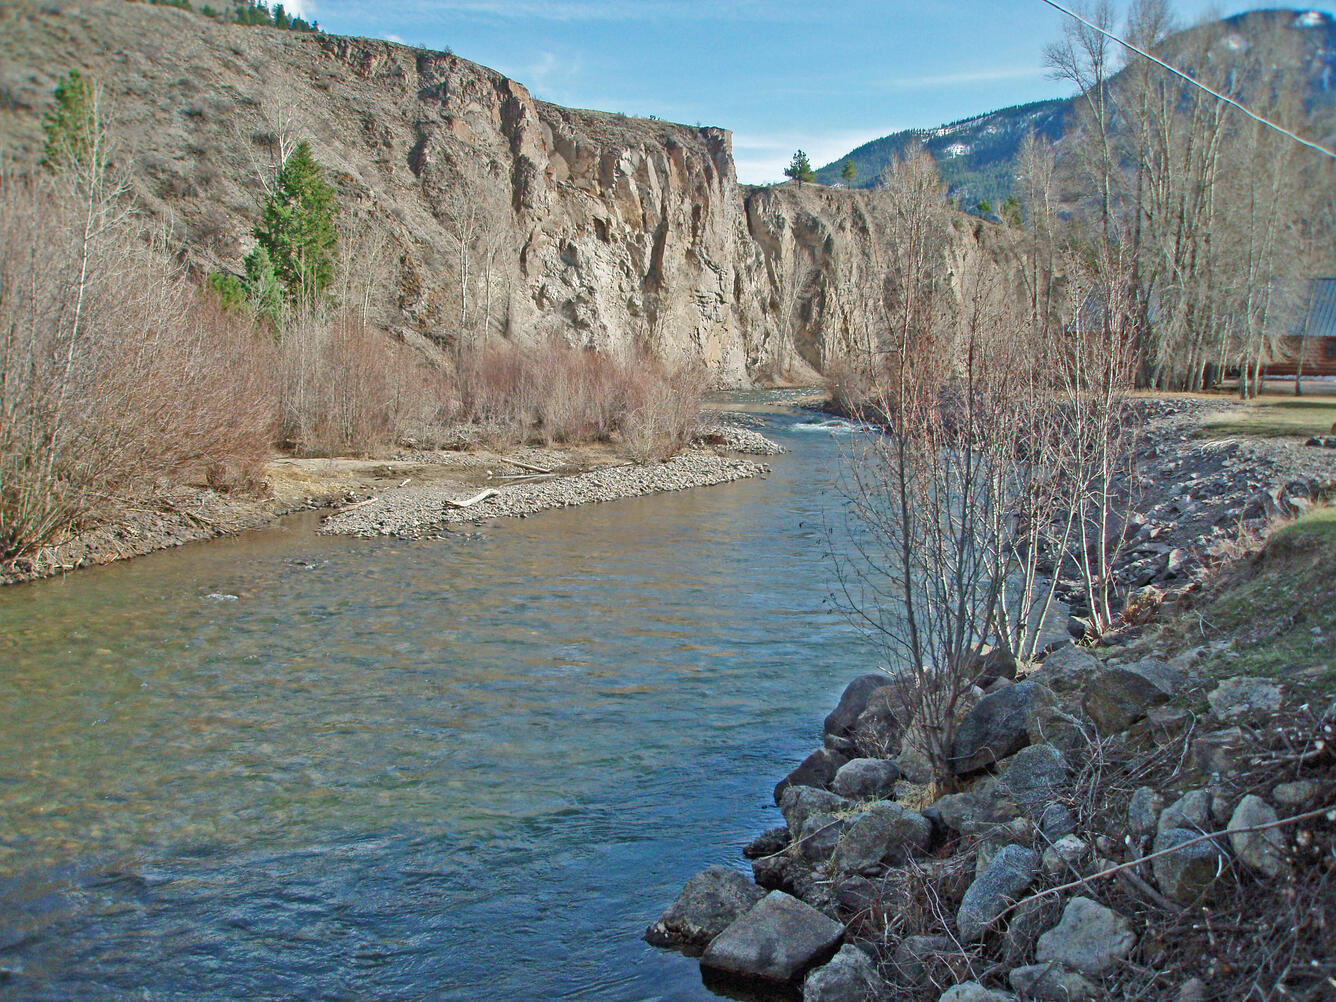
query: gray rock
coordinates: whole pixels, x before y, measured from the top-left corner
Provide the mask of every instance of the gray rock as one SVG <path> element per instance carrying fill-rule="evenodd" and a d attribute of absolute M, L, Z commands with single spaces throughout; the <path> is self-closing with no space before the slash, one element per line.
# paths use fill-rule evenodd
<path fill-rule="evenodd" d="M 1273 712 L 1280 708 L 1282 692 L 1281 686 L 1269 679 L 1243 676 L 1224 680 L 1208 695 L 1207 699 L 1215 716 L 1223 720 L 1235 720 Z"/>
<path fill-rule="evenodd" d="M 953 986 L 940 995 L 939 1002 L 1017 1002 L 1016 996 L 1006 992 L 987 989 L 975 982 L 966 982 Z"/>
<path fill-rule="evenodd" d="M 839 878 L 834 887 L 834 899 L 842 914 L 851 915 L 869 911 L 881 901 L 883 897 L 881 884 L 856 874 Z"/>
<path fill-rule="evenodd" d="M 844 737 L 851 735 L 858 718 L 866 708 L 869 696 L 878 689 L 895 683 L 894 677 L 883 673 L 870 673 L 858 677 L 847 685 L 836 707 L 824 720 L 824 733 Z"/>
<path fill-rule="evenodd" d="M 1277 805 L 1287 808 L 1303 808 L 1315 801 L 1320 791 L 1319 785 L 1310 780 L 1300 780 L 1292 782 L 1279 784 L 1272 789 L 1272 799 Z"/>
<path fill-rule="evenodd" d="M 856 946 L 845 944 L 828 963 L 810 972 L 806 977 L 803 987 L 803 1002 L 873 1002 L 884 992 L 885 986 L 869 956 Z"/>
<path fill-rule="evenodd" d="M 1136 939 L 1126 918 L 1088 898 L 1078 896 L 1069 901 L 1057 926 L 1040 936 L 1036 950 L 1036 959 L 1042 963 L 1055 963 L 1094 977 L 1101 976 L 1132 951 Z"/>
<path fill-rule="evenodd" d="M 705 971 L 732 978 L 793 985 L 809 970 L 834 954 L 844 934 L 843 926 L 805 903 L 781 891 L 772 891 L 747 912 L 732 923 L 710 942 L 700 961 Z"/>
<path fill-rule="evenodd" d="M 915 935 L 907 937 L 898 944 L 892 958 L 892 964 L 896 975 L 904 984 L 915 987 L 922 987 L 929 984 L 934 958 L 955 956 L 958 952 L 955 945 L 948 937 Z"/>
<path fill-rule="evenodd" d="M 1032 883 L 1040 865 L 1040 857 L 1034 850 L 1016 845 L 1008 845 L 996 854 L 983 872 L 966 891 L 956 917 L 957 930 L 963 942 L 972 942 L 982 938 L 988 928 Z"/>
<path fill-rule="evenodd" d="M 1094 737 L 1094 726 L 1078 704 L 1062 704 L 1050 690 L 1044 689 L 1039 691 L 1027 714 L 1026 728 L 1030 744 L 1051 744 L 1072 760 L 1078 759 L 1087 752 Z"/>
<path fill-rule="evenodd" d="M 1048 654 L 1038 669 L 1029 675 L 1028 679 L 1038 682 L 1055 692 L 1067 693 L 1082 689 L 1090 678 L 1103 668 L 1103 662 L 1091 653 L 1088 648 L 1067 644 Z M 1089 625 L 1083 620 L 1081 624 L 1084 632 Z"/>
<path fill-rule="evenodd" d="M 1036 821 L 1039 834 L 1046 844 L 1053 844 L 1076 831 L 1078 823 L 1076 816 L 1065 804 L 1054 802 L 1042 808 Z"/>
<path fill-rule="evenodd" d="M 1181 828 L 1164 830 L 1156 836 L 1152 846 L 1154 852 L 1174 850 L 1151 861 L 1153 875 L 1160 890 L 1171 899 L 1184 904 L 1193 903 L 1209 891 L 1225 862 L 1224 854 L 1211 838 L 1191 845 L 1184 844 L 1200 837 L 1200 833 Z"/>
<path fill-rule="evenodd" d="M 1047 963 L 1020 967 L 1012 970 L 1009 975 L 1009 983 L 1024 999 L 1036 1002 L 1091 1002 L 1102 997 L 1098 988 L 1082 975 Z"/>
<path fill-rule="evenodd" d="M 782 851 L 788 844 L 790 840 L 790 834 L 787 827 L 779 826 L 763 832 L 746 845 L 743 849 L 743 854 L 745 858 L 754 860 L 764 856 L 772 855 Z"/>
<path fill-rule="evenodd" d="M 645 932 L 645 939 L 656 945 L 670 945 L 703 948 L 730 924 L 756 904 L 766 893 L 741 873 L 718 865 L 709 867 L 691 878 L 677 898 L 658 921 Z"/>
<path fill-rule="evenodd" d="M 1042 811 L 1054 801 L 1066 786 L 1070 770 L 1066 758 L 1052 745 L 1032 745 L 1019 751 L 1006 762 L 999 783 L 999 788 L 1017 802 L 1029 817 L 1038 819 Z"/>
<path fill-rule="evenodd" d="M 1001 648 L 991 648 L 976 655 L 971 670 L 974 677 L 974 683 L 985 690 L 995 682 L 1001 680 L 1015 680 L 1018 666 L 1015 656 L 1011 652 Z"/>
<path fill-rule="evenodd" d="M 1202 833 L 1212 830 L 1211 810 L 1212 798 L 1211 792 L 1205 789 L 1189 790 L 1171 805 L 1162 811 L 1157 823 L 1157 831 L 1161 832 L 1176 828 L 1193 830 Z"/>
<path fill-rule="evenodd" d="M 960 723 L 951 747 L 951 769 L 958 775 L 976 771 L 1014 754 L 1030 743 L 1026 723 L 1030 708 L 1042 686 L 1034 682 L 1026 681 L 984 696 Z"/>
<path fill-rule="evenodd" d="M 1130 799 L 1128 809 L 1128 826 L 1131 833 L 1140 836 L 1146 836 L 1157 831 L 1159 818 L 1165 807 L 1164 797 L 1159 791 L 1151 787 L 1143 786 L 1134 791 Z"/>
<path fill-rule="evenodd" d="M 900 865 L 927 850 L 932 831 L 930 822 L 920 814 L 895 803 L 884 801 L 875 803 L 845 830 L 833 858 L 834 867 L 840 872 L 873 875 L 888 866 Z"/>
<path fill-rule="evenodd" d="M 1144 670 L 1147 661 L 1139 665 L 1105 668 L 1087 684 L 1082 703 L 1084 709 L 1101 734 L 1109 735 L 1121 732 L 1145 716 L 1149 708 L 1167 703 L 1172 697 L 1174 691 L 1163 672 Z"/>
<path fill-rule="evenodd" d="M 1206 985 L 1201 979 L 1191 978 L 1180 986 L 1176 1002 L 1208 1002 L 1208 994 Z"/>
<path fill-rule="evenodd" d="M 823 747 L 810 754 L 793 770 L 777 784 L 774 790 L 774 801 L 778 805 L 785 790 L 791 786 L 804 786 L 827 790 L 838 771 L 849 760 L 842 753 Z"/>
<path fill-rule="evenodd" d="M 986 821 L 985 808 L 979 797 L 970 792 L 943 795 L 929 808 L 945 827 L 962 834 L 975 834 Z"/>
<path fill-rule="evenodd" d="M 1044 871 L 1054 876 L 1070 874 L 1072 870 L 1080 871 L 1082 866 L 1090 858 L 1090 848 L 1084 841 L 1073 834 L 1065 834 L 1042 853 Z"/>
<path fill-rule="evenodd" d="M 800 832 L 808 817 L 813 813 L 833 814 L 845 812 L 854 806 L 852 802 L 827 791 L 805 786 L 791 786 L 785 790 L 780 799 L 780 811 L 790 832 Z"/>
<path fill-rule="evenodd" d="M 783 890 L 792 893 L 810 876 L 810 867 L 802 860 L 787 853 L 776 855 L 757 858 L 752 863 L 753 878 L 756 884 L 767 890 Z"/>
<path fill-rule="evenodd" d="M 1284 837 L 1278 829 L 1251 832 L 1246 829 L 1274 823 L 1279 819 L 1276 811 L 1260 797 L 1248 795 L 1243 797 L 1234 811 L 1227 826 L 1231 846 L 1236 856 L 1246 865 L 1272 878 L 1288 874 L 1291 868 L 1285 856 L 1286 843 Z"/>
<path fill-rule="evenodd" d="M 900 770 L 893 761 L 881 759 L 857 758 L 848 762 L 839 769 L 830 785 L 832 792 L 851 799 L 889 799 L 894 796 L 896 783 L 900 780 Z"/>
<path fill-rule="evenodd" d="M 804 860 L 813 865 L 823 862 L 831 857 L 840 841 L 841 835 L 851 822 L 828 814 L 812 814 L 805 820 L 798 844 L 798 848 Z"/>

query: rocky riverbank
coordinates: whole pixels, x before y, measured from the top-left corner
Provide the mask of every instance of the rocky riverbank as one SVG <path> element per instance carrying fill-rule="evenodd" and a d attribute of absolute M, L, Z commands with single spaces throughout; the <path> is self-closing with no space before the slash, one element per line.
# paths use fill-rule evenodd
<path fill-rule="evenodd" d="M 333 515 L 323 525 L 320 532 L 368 537 L 386 535 L 402 538 L 423 538 L 451 524 L 512 517 L 526 517 L 545 510 L 720 484 L 763 474 L 767 467 L 754 462 L 693 450 L 662 463 L 611 466 L 570 476 L 487 489 L 467 498 L 456 489 L 434 485 L 396 490 Z"/>
<path fill-rule="evenodd" d="M 738 455 L 776 456 L 783 449 L 747 424 L 746 414 L 708 415 L 691 449 L 666 463 L 628 464 L 606 443 L 557 447 L 524 446 L 498 452 L 477 445 L 465 451 L 410 451 L 386 460 L 277 458 L 266 467 L 264 488 L 254 496 L 222 494 L 204 486 L 182 488 L 122 512 L 118 518 L 30 556 L 0 564 L 0 585 L 24 582 L 259 528 L 281 517 L 303 510 L 345 507 L 329 519 L 322 531 L 362 536 L 389 535 L 418 539 L 454 523 L 530 515 L 548 509 L 711 485 L 764 474 L 766 467 Z M 451 506 L 485 491 L 495 493 L 467 509 Z"/>
<path fill-rule="evenodd" d="M 706 983 L 805 1002 L 861 1002 L 889 998 L 943 1002 L 1138 999 L 1190 1002 L 1212 999 L 1336 997 L 1336 617 L 1330 582 L 1336 579 L 1336 517 L 1318 501 L 1336 482 L 1331 453 L 1294 442 L 1203 438 L 1198 431 L 1219 402 L 1145 401 L 1132 528 L 1116 571 L 1127 590 L 1150 588 L 1176 601 L 1155 606 L 1159 621 L 1133 624 L 1090 647 L 1063 641 L 1028 665 L 998 658 L 957 713 L 946 775 L 931 775 L 916 737 L 923 729 L 908 680 L 877 672 L 853 680 L 823 723 L 821 745 L 778 782 L 773 795 L 784 822 L 742 848 L 752 873 L 715 865 L 694 877 L 645 937 L 698 955 Z M 1304 516 L 1255 542 L 1283 517 Z"/>

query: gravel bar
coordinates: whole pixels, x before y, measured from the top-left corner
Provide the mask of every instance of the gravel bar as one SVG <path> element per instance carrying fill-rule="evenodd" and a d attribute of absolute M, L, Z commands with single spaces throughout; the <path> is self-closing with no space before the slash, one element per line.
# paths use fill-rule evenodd
<path fill-rule="evenodd" d="M 495 518 L 528 516 L 545 510 L 719 484 L 757 476 L 769 471 L 768 467 L 755 462 L 694 451 L 662 463 L 608 467 L 553 480 L 520 484 L 501 488 L 499 494 L 465 508 L 452 507 L 450 503 L 468 499 L 458 488 L 429 485 L 392 491 L 369 502 L 330 516 L 319 529 L 323 533 L 365 537 L 384 536 L 419 538 L 441 525 L 477 522 Z"/>

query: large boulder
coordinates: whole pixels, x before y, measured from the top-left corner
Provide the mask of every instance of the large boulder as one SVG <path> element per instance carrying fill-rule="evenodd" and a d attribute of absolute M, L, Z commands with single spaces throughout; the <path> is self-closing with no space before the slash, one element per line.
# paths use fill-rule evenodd
<path fill-rule="evenodd" d="M 1037 682 L 1024 681 L 984 696 L 964 718 L 957 729 L 951 748 L 951 768 L 955 774 L 962 775 L 979 770 L 1014 754 L 1030 742 L 1026 722 L 1032 704 L 1045 690 Z"/>
<path fill-rule="evenodd" d="M 873 1002 L 883 996 L 885 985 L 868 955 L 853 945 L 845 944 L 828 963 L 810 972 L 804 980 L 802 1002 Z"/>
<path fill-rule="evenodd" d="M 1271 878 L 1287 875 L 1291 870 L 1285 854 L 1286 847 L 1285 838 L 1277 828 L 1270 828 L 1259 831 L 1248 830 L 1277 823 L 1278 817 L 1276 811 L 1260 797 L 1248 795 L 1241 799 L 1228 822 L 1229 840 L 1235 855 L 1246 865 Z"/>
<path fill-rule="evenodd" d="M 988 647 L 976 653 L 971 664 L 970 672 L 974 679 L 974 684 L 985 689 L 999 680 L 1014 680 L 1017 674 L 1018 664 L 1014 654 L 1004 648 Z"/>
<path fill-rule="evenodd" d="M 1094 737 L 1094 727 L 1076 699 L 1063 703 L 1050 690 L 1040 689 L 1027 714 L 1026 727 L 1030 744 L 1051 744 L 1073 761 L 1087 754 Z"/>
<path fill-rule="evenodd" d="M 1042 744 L 1025 747 L 1007 761 L 999 782 L 999 789 L 1011 797 L 1033 820 L 1039 820 L 1044 810 L 1053 803 L 1067 786 L 1070 768 L 1065 757 L 1052 745 Z"/>
<path fill-rule="evenodd" d="M 804 786 L 827 790 L 839 770 L 849 759 L 839 752 L 824 747 L 811 753 L 793 770 L 778 783 L 774 790 L 774 802 L 779 805 L 783 792 L 791 786 Z"/>
<path fill-rule="evenodd" d="M 687 883 L 677 898 L 660 919 L 646 930 L 645 937 L 653 945 L 703 948 L 716 936 L 764 897 L 765 892 L 742 874 L 726 867 L 715 865 L 693 876 Z"/>
<path fill-rule="evenodd" d="M 712 939 L 701 958 L 702 971 L 728 979 L 765 982 L 776 985 L 794 985 L 808 971 L 834 955 L 844 935 L 844 926 L 805 903 L 781 891 L 773 891 Z"/>
<path fill-rule="evenodd" d="M 1068 902 L 1058 925 L 1039 937 L 1036 952 L 1037 961 L 1055 963 L 1094 977 L 1101 976 L 1129 954 L 1137 940 L 1126 918 L 1088 898 L 1078 896 Z"/>
<path fill-rule="evenodd" d="M 900 865 L 927 850 L 932 834 L 932 824 L 920 814 L 893 802 L 876 802 L 845 830 L 833 857 L 833 864 L 838 872 L 874 875 L 889 866 Z"/>
<path fill-rule="evenodd" d="M 1103 663 L 1088 648 L 1072 645 L 1064 645 L 1048 654 L 1038 669 L 1026 677 L 1037 682 L 1058 693 L 1070 693 L 1083 689 L 1090 678 L 1103 668 Z"/>
<path fill-rule="evenodd" d="M 957 930 L 963 943 L 980 940 L 987 930 L 1032 883 L 1040 866 L 1040 855 L 1033 850 L 1019 845 L 1008 845 L 1000 850 L 965 892 L 956 917 Z"/>
<path fill-rule="evenodd" d="M 1214 883 L 1225 861 L 1224 855 L 1212 839 L 1193 841 L 1201 838 L 1200 833 L 1182 828 L 1172 828 L 1158 833 L 1152 845 L 1154 853 L 1167 852 L 1151 861 L 1153 875 L 1161 891 L 1168 897 L 1182 904 L 1193 903 L 1206 894 Z"/>
<path fill-rule="evenodd" d="M 831 792 L 852 799 L 891 799 L 895 793 L 895 786 L 901 775 L 899 769 L 893 761 L 883 759 L 857 758 L 848 762 L 839 769 L 830 785 Z"/>
<path fill-rule="evenodd" d="M 884 673 L 870 673 L 858 677 L 847 685 L 835 709 L 824 720 L 824 733 L 838 737 L 847 737 L 851 735 L 858 718 L 866 708 L 870 696 L 876 689 L 895 684 L 895 677 Z"/>
<path fill-rule="evenodd" d="M 836 814 L 850 810 L 854 806 L 853 802 L 829 792 L 812 787 L 802 786 L 791 786 L 786 789 L 781 796 L 779 804 L 780 811 L 790 832 L 800 833 L 808 817 L 813 814 Z"/>
<path fill-rule="evenodd" d="M 1161 661 L 1148 659 L 1131 665 L 1106 668 L 1091 679 L 1085 690 L 1082 706 L 1101 734 L 1109 735 L 1123 731 L 1144 717 L 1151 708 L 1168 702 L 1185 681 L 1185 673 Z"/>

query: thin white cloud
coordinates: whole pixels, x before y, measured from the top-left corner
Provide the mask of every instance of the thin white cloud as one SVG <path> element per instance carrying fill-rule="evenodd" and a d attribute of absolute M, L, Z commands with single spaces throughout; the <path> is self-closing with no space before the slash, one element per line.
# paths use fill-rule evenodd
<path fill-rule="evenodd" d="M 892 79 L 885 82 L 886 87 L 900 89 L 916 89 L 939 88 L 958 86 L 975 86 L 980 84 L 1042 78 L 1046 76 L 1047 71 L 1041 67 L 1033 66 L 1007 67 L 975 70 L 946 74 Z"/>
<path fill-rule="evenodd" d="M 314 0 L 283 0 L 284 9 L 290 15 L 298 16 L 308 21 L 314 20 L 316 15 L 316 5 Z M 271 3 L 271 7 L 275 5 Z"/>
<path fill-rule="evenodd" d="M 387 32 L 382 34 L 381 36 L 384 40 L 400 44 L 407 44 L 404 38 L 396 34 Z"/>

